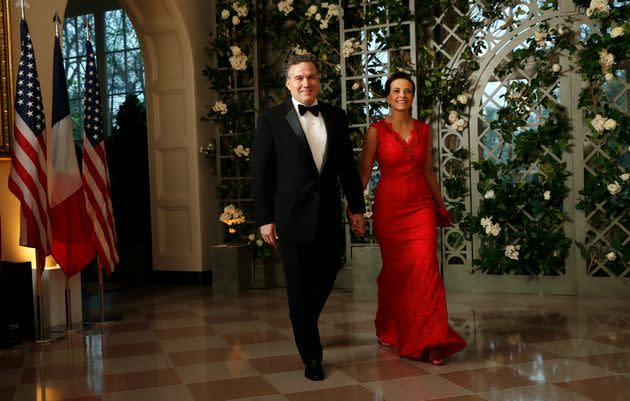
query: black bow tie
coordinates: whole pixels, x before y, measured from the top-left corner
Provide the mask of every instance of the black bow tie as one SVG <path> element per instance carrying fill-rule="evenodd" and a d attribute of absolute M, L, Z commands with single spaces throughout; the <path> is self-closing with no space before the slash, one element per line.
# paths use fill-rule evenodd
<path fill-rule="evenodd" d="M 317 104 L 311 106 L 307 106 L 300 104 L 298 104 L 298 108 L 299 112 L 300 115 L 304 115 L 307 111 L 310 111 L 314 116 L 318 116 L 319 114 L 319 105 Z"/>

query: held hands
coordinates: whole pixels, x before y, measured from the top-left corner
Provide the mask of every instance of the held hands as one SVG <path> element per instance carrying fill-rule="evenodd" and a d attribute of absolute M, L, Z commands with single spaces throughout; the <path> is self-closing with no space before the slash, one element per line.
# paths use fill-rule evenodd
<path fill-rule="evenodd" d="M 358 236 L 365 236 L 365 222 L 363 214 L 359 213 L 354 215 L 348 207 L 346 210 L 346 215 L 352 231 Z"/>
<path fill-rule="evenodd" d="M 438 227 L 450 227 L 452 224 L 448 211 L 444 205 L 442 203 L 442 206 L 437 206 L 436 204 L 436 222 Z"/>

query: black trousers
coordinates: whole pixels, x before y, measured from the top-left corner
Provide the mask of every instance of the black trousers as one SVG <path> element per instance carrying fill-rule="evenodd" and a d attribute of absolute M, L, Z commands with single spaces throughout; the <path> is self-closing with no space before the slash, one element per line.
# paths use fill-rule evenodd
<path fill-rule="evenodd" d="M 301 244 L 282 245 L 281 251 L 287 289 L 289 312 L 297 348 L 302 359 L 305 363 L 310 360 L 321 361 L 323 355 L 318 326 L 318 319 L 329 295 L 341 266 L 340 252 L 334 251 L 330 246 L 330 242 L 318 236 L 322 240 Z"/>

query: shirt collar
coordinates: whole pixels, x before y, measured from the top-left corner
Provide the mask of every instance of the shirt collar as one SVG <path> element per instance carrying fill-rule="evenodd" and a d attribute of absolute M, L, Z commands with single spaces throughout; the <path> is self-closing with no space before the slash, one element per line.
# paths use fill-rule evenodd
<path fill-rule="evenodd" d="M 302 104 L 302 105 L 306 106 L 308 105 L 299 102 L 294 98 L 292 97 L 291 99 L 294 106 L 294 108 L 298 114 L 299 117 L 298 105 Z M 319 104 L 317 98 L 314 103 L 309 106 L 311 106 Z"/>

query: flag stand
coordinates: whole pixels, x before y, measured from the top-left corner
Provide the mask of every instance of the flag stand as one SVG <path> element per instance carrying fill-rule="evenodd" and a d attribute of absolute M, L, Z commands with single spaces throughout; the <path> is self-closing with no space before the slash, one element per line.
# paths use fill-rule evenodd
<path fill-rule="evenodd" d="M 45 257 L 42 250 L 36 248 L 36 300 L 37 326 L 36 343 L 46 343 L 52 341 L 52 337 L 46 337 L 44 329 L 43 308 L 42 304 L 43 300 L 43 286 L 42 275 L 45 268 Z"/>
<path fill-rule="evenodd" d="M 104 287 L 102 269 L 102 264 L 98 262 L 98 281 L 99 303 L 99 310 L 100 324 L 105 324 L 104 311 Z"/>
<path fill-rule="evenodd" d="M 74 328 L 73 324 L 72 313 L 71 291 L 70 286 L 69 277 L 65 275 L 65 302 L 66 324 L 66 334 L 75 334 L 78 330 Z"/>
<path fill-rule="evenodd" d="M 96 322 L 90 323 L 96 326 L 106 326 L 114 323 L 113 321 L 105 320 L 105 305 L 104 294 L 103 269 L 102 264 L 98 261 L 97 257 L 98 271 L 98 286 L 99 308 L 99 320 Z"/>

